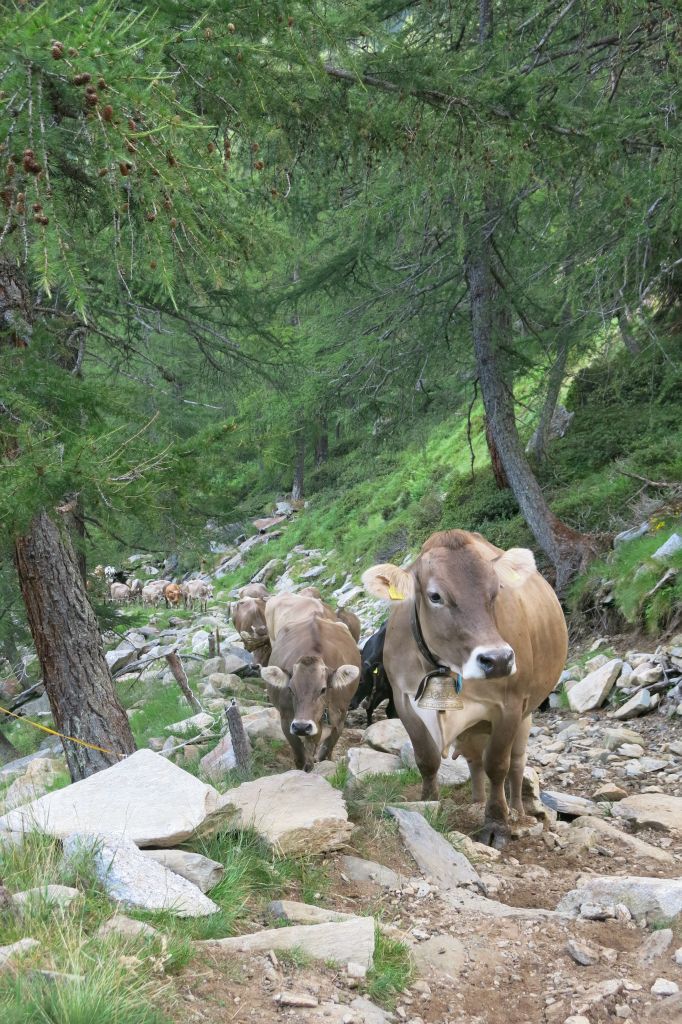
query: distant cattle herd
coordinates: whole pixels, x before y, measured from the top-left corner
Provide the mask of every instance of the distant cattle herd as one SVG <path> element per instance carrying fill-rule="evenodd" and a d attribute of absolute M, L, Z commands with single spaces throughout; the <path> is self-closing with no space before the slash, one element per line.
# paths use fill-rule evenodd
<path fill-rule="evenodd" d="M 183 607 L 191 609 L 196 605 L 205 613 L 209 601 L 214 595 L 213 587 L 210 582 L 200 579 L 193 579 L 178 583 L 165 579 L 153 580 L 143 584 L 140 579 L 128 577 L 124 572 L 113 567 L 97 565 L 93 571 L 92 576 L 95 580 L 105 585 L 109 599 L 115 604 L 128 604 L 138 602 L 145 606 L 157 606 L 163 602 L 166 607 L 178 608 L 182 602 Z"/>
<path fill-rule="evenodd" d="M 310 772 L 317 761 L 330 759 L 346 722 L 347 711 L 364 701 L 368 725 L 378 704 L 388 699 L 387 717 L 399 716 L 408 733 L 422 780 L 422 799 L 437 799 L 441 757 L 465 755 L 470 768 L 473 802 L 485 804 L 485 819 L 479 838 L 499 846 L 507 840 L 509 809 L 524 817 L 522 785 L 532 713 L 552 691 L 563 668 L 567 651 L 567 632 L 562 610 L 554 592 L 536 569 L 532 553 L 522 548 L 503 552 L 478 535 L 456 530 L 433 534 L 409 568 L 381 563 L 362 576 L 367 592 L 392 603 L 386 623 L 359 648 L 361 622 L 350 609 L 333 609 L 315 587 L 274 595 L 260 582 L 243 586 L 229 610 L 236 629 L 259 670 L 298 768 Z M 179 584 L 166 580 L 124 582 L 98 566 L 108 583 L 112 602 L 140 601 L 144 604 L 205 608 L 213 593 L 210 583 L 196 578 Z"/>

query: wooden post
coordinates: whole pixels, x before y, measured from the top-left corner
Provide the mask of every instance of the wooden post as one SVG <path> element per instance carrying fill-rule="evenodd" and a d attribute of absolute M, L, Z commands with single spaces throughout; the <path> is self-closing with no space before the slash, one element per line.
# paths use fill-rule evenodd
<path fill-rule="evenodd" d="M 216 642 L 215 635 L 211 634 L 208 639 L 208 653 L 211 658 L 216 657 Z"/>
<path fill-rule="evenodd" d="M 237 767 L 244 772 L 249 769 L 251 762 L 251 749 L 248 737 L 245 731 L 238 707 L 234 697 L 225 712 L 232 742 Z"/>
<path fill-rule="evenodd" d="M 202 706 L 190 687 L 188 681 L 185 671 L 180 658 L 175 650 L 165 656 L 170 669 L 189 705 L 195 712 L 199 712 L 203 711 Z"/>

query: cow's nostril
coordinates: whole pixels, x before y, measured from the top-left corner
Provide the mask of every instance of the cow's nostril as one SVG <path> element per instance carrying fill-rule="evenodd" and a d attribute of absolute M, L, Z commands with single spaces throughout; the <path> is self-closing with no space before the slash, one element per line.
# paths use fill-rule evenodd
<path fill-rule="evenodd" d="M 514 662 L 514 654 L 512 650 L 507 648 L 496 650 L 490 650 L 487 652 L 482 652 L 477 655 L 477 661 L 483 671 L 487 677 L 507 676 L 511 673 Z"/>

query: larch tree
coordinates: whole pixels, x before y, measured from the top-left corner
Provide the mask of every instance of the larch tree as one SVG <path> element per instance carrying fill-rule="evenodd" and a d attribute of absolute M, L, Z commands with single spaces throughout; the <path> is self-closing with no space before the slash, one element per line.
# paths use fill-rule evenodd
<path fill-rule="evenodd" d="M 82 549 L 74 527 L 98 507 L 124 514 L 132 501 L 147 499 L 168 469 L 168 452 L 149 443 L 152 432 L 140 422 L 103 429 L 102 410 L 113 400 L 106 374 L 94 373 L 93 357 L 106 366 L 143 350 L 150 333 L 174 323 L 216 373 L 229 373 L 236 363 L 259 366 L 270 339 L 261 334 L 255 356 L 227 325 L 243 327 L 250 314 L 238 301 L 241 267 L 259 260 L 259 247 L 272 231 L 269 210 L 277 169 L 265 166 L 253 113 L 263 100 L 253 95 L 261 65 L 254 61 L 266 25 L 276 30 L 272 58 L 286 75 L 286 52 L 294 45 L 276 4 L 264 5 L 236 29 L 217 3 L 163 3 L 151 10 L 98 0 L 77 7 L 57 1 L 4 8 L 0 52 L 0 149 L 3 181 L 0 190 L 0 515 L 5 553 L 12 553 L 52 713 L 60 730 L 88 745 L 64 744 L 72 778 L 82 778 L 135 749 L 130 727 L 116 695 L 82 573 Z M 167 366 L 152 366 L 164 381 L 174 380 Z"/>

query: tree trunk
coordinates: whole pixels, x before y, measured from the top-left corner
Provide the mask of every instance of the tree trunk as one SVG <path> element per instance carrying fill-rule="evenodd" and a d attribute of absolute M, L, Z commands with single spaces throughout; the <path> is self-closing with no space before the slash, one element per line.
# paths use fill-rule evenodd
<path fill-rule="evenodd" d="M 317 468 L 327 461 L 329 452 L 329 446 L 327 422 L 326 415 L 320 419 L 318 436 L 316 440 L 315 455 L 315 464 Z"/>
<path fill-rule="evenodd" d="M 62 510 L 63 520 L 71 538 L 78 568 L 82 579 L 85 583 L 87 579 L 87 571 L 85 551 L 85 524 L 81 494 L 71 494 L 66 497 Z"/>
<path fill-rule="evenodd" d="M 294 478 L 292 488 L 292 500 L 302 500 L 304 495 L 304 478 L 305 456 L 305 440 L 302 432 L 297 438 L 296 453 L 296 458 L 294 470 Z"/>
<path fill-rule="evenodd" d="M 589 538 L 571 529 L 552 513 L 524 454 L 516 424 L 512 390 L 505 385 L 496 344 L 498 319 L 497 288 L 491 269 L 491 246 L 482 219 L 468 219 L 468 250 L 465 257 L 465 267 L 469 290 L 473 343 L 479 380 L 488 424 L 503 467 L 521 511 L 539 545 L 555 566 L 557 590 L 562 591 L 575 573 L 579 571 L 594 552 Z"/>
<path fill-rule="evenodd" d="M 118 700 L 104 653 L 97 621 L 89 602 L 68 535 L 63 536 L 45 511 L 35 515 L 26 533 L 15 540 L 15 561 L 28 618 L 56 728 L 62 733 L 104 749 L 96 750 L 62 739 L 71 779 L 76 781 L 117 763 L 120 755 L 132 753 L 136 748 L 127 717 Z"/>
<path fill-rule="evenodd" d="M 635 356 L 641 353 L 641 347 L 631 330 L 627 314 L 625 310 L 620 308 L 617 313 L 617 320 L 622 340 L 631 355 Z"/>
<path fill-rule="evenodd" d="M 20 757 L 19 751 L 14 746 L 7 738 L 0 728 L 0 764 L 5 764 Z"/>
<path fill-rule="evenodd" d="M 546 456 L 546 451 L 552 419 L 555 411 L 564 378 L 569 348 L 569 340 L 566 332 L 563 330 L 559 338 L 556 358 L 550 370 L 545 398 L 538 425 L 529 445 L 529 453 L 535 458 L 538 463 L 542 463 Z"/>
<path fill-rule="evenodd" d="M 491 461 L 491 465 L 497 487 L 501 490 L 509 489 L 509 483 L 499 452 L 495 443 L 489 423 L 486 421 L 485 427 L 486 439 L 488 449 Z"/>
<path fill-rule="evenodd" d="M 492 38 L 493 30 L 493 0 L 479 0 L 479 43 L 484 43 L 488 41 Z"/>

